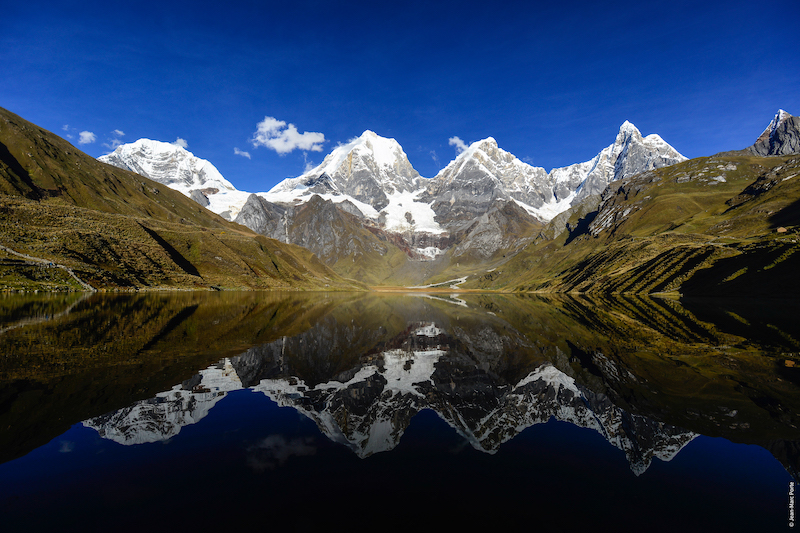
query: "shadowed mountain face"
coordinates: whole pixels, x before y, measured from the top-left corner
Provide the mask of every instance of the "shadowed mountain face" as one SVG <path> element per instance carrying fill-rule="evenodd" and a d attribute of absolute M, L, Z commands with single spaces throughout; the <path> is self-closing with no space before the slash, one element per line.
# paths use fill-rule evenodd
<path fill-rule="evenodd" d="M 310 418 L 324 435 L 362 457 L 394 449 L 419 411 L 432 410 L 476 450 L 492 453 L 526 428 L 555 419 L 592 429 L 625 454 L 634 473 L 643 473 L 655 458 L 668 461 L 699 433 L 765 446 L 794 474 L 799 466 L 796 451 L 800 381 L 794 355 L 799 351 L 795 303 L 758 308 L 750 302 L 730 302 L 728 310 L 708 301 L 675 302 L 640 299 L 528 298 L 493 296 L 450 298 L 423 296 L 273 294 L 269 295 L 187 295 L 74 299 L 26 298 L 4 300 L 0 346 L 6 355 L 0 368 L 3 396 L 0 423 L 18 429 L 2 438 L 5 458 L 52 438 L 70 424 L 83 420 L 105 437 L 127 444 L 164 440 L 206 417 L 232 391 L 247 387 Z"/>

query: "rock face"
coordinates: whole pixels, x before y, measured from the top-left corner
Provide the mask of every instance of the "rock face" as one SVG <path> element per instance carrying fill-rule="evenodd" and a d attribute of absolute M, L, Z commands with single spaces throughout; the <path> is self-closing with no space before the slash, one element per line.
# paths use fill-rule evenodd
<path fill-rule="evenodd" d="M 759 137 L 753 145 L 746 150 L 757 156 L 788 155 L 800 153 L 800 117 L 793 116 L 781 109 L 775 116 L 769 125 Z"/>
<path fill-rule="evenodd" d="M 536 223 L 526 211 L 516 203 L 512 201 L 497 200 L 490 209 L 473 221 L 463 236 L 454 247 L 452 254 L 454 258 L 460 258 L 466 255 L 471 255 L 479 259 L 488 259 L 499 250 L 523 245 L 532 240 Z"/>
<path fill-rule="evenodd" d="M 542 168 L 530 166 L 509 153 L 499 148 L 495 140 L 491 137 L 472 144 L 427 184 L 424 199 L 431 201 L 438 222 L 449 229 L 454 229 L 485 214 L 497 200 L 505 200 L 516 199 L 533 208 L 539 208 L 553 196 L 549 186 L 547 172 Z"/>

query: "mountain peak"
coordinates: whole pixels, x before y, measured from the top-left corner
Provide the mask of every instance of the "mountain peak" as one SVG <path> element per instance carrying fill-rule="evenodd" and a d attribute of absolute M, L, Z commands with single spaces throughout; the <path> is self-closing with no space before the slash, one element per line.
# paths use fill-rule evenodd
<path fill-rule="evenodd" d="M 626 140 L 633 138 L 641 138 L 641 133 L 635 125 L 630 122 L 626 120 L 621 126 L 618 133 L 617 138 L 617 142 L 623 142 Z"/>
<path fill-rule="evenodd" d="M 779 109 L 765 131 L 769 131 L 771 136 L 777 128 L 784 122 L 791 118 L 793 116 L 783 109 Z"/>
<path fill-rule="evenodd" d="M 753 145 L 747 149 L 752 153 L 763 156 L 772 155 L 784 155 L 800 153 L 800 118 L 794 116 L 780 108 L 772 120 Z"/>

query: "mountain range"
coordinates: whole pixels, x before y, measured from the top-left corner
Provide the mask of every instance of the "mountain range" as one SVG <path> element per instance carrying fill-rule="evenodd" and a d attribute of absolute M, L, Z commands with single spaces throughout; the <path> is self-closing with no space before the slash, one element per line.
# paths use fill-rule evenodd
<path fill-rule="evenodd" d="M 449 260 L 427 265 L 446 254 L 457 263 L 465 256 L 486 260 L 512 252 L 529 242 L 531 234 L 557 215 L 586 198 L 602 191 L 610 182 L 644 171 L 680 162 L 686 159 L 657 135 L 642 136 L 638 129 L 626 120 L 613 143 L 589 161 L 551 170 L 531 166 L 500 148 L 492 137 L 473 143 L 432 179 L 424 178 L 413 168 L 401 146 L 393 139 L 384 138 L 370 131 L 335 149 L 319 165 L 300 176 L 284 180 L 267 192 L 249 195 L 235 190 L 211 164 L 175 145 L 145 140 L 120 146 L 100 160 L 128 170 L 136 171 L 183 192 L 208 208 L 263 235 L 308 248 L 342 275 L 375 283 L 422 283 L 434 273 L 447 270 Z"/>
<path fill-rule="evenodd" d="M 6 266 L 18 274 L 27 268 L 21 285 L 124 287 L 183 286 L 206 287 L 289 287 L 303 279 L 311 286 L 450 286 L 455 279 L 462 288 L 551 291 L 725 293 L 754 292 L 752 281 L 769 292 L 785 285 L 796 260 L 798 213 L 798 119 L 781 109 L 751 148 L 689 161 L 657 135 L 643 136 L 630 122 L 624 122 L 613 142 L 588 161 L 550 170 L 528 165 L 488 138 L 471 144 L 433 178 L 420 177 L 397 142 L 370 131 L 334 149 L 318 166 L 263 193 L 239 192 L 212 164 L 175 145 L 142 138 L 92 162 L 65 141 L 5 111 L 4 146 L 1 187 L 18 219 L 8 218 L 11 246 L 5 245 Z M 271 248 L 295 244 L 291 255 L 314 253 L 297 259 L 296 264 L 318 261 L 314 275 L 285 273 L 271 258 L 261 270 L 246 260 L 229 260 L 213 252 L 218 247 L 198 234 L 187 241 L 186 227 L 151 228 L 156 219 L 162 223 L 219 227 L 218 234 L 262 235 Z M 107 222 L 92 239 L 79 238 L 84 229 L 69 232 L 51 230 L 55 226 L 73 227 L 66 219 L 90 220 L 97 213 L 143 218 L 128 226 Z M 47 240 L 21 221 L 44 208 Z M 231 265 L 249 281 L 214 278 L 220 264 Z M 66 207 L 92 210 L 92 215 L 63 212 Z M 261 272 L 280 271 L 269 283 Z M 52 266 L 42 278 L 38 265 Z M 33 156 L 27 148 L 42 144 Z"/>

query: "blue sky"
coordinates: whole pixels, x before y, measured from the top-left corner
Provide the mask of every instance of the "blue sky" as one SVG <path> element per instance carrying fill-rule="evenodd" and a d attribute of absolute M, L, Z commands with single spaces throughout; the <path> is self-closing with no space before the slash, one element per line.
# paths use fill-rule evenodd
<path fill-rule="evenodd" d="M 422 176 L 431 177 L 457 155 L 449 139 L 456 136 L 468 143 L 493 135 L 503 149 L 534 165 L 549 169 L 587 160 L 613 141 L 621 123 L 629 119 L 645 134 L 657 133 L 689 158 L 751 145 L 779 108 L 800 115 L 800 35 L 796 30 L 800 9 L 798 0 L 727 1 L 505 2 L 336 2 L 332 1 L 98 2 L 76 0 L 71 2 L 4 2 L 0 24 L 0 106 L 62 136 L 92 156 L 103 155 L 116 142 L 131 142 L 142 137 L 172 142 L 182 138 L 195 155 L 210 160 L 238 189 L 263 192 L 285 177 L 300 175 L 307 164 L 318 164 L 331 149 L 369 129 L 398 141 Z M 281 136 L 282 143 L 267 142 L 293 125 L 298 134 Z"/>

